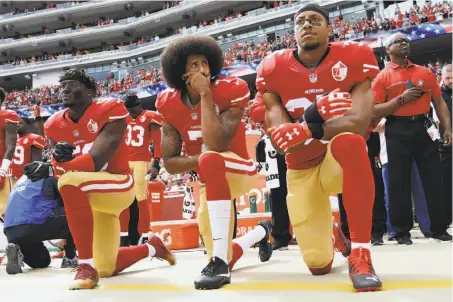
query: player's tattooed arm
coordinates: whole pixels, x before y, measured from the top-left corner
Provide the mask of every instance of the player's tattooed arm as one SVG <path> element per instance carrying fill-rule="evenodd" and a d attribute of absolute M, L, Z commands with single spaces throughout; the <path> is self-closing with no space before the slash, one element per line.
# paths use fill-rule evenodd
<path fill-rule="evenodd" d="M 181 156 L 182 146 L 183 141 L 178 131 L 173 127 L 169 124 L 164 122 L 162 125 L 162 142 L 161 146 L 165 169 L 171 174 L 176 174 L 185 173 L 198 168 L 198 159 L 200 155 L 190 156 Z"/>
<path fill-rule="evenodd" d="M 4 155 L 4 159 L 12 160 L 15 151 L 17 139 L 17 124 L 11 123 L 6 123 L 5 128 L 5 133 L 6 151 Z"/>
<path fill-rule="evenodd" d="M 95 171 L 100 171 L 108 161 L 111 156 L 115 153 L 123 140 L 124 134 L 126 130 L 127 124 L 125 119 L 120 119 L 108 123 L 103 127 L 98 136 L 97 136 L 89 153 L 93 159 L 95 166 Z"/>
<path fill-rule="evenodd" d="M 290 117 L 286 110 L 282 104 L 279 96 L 275 93 L 265 92 L 263 95 L 263 99 L 266 110 L 265 115 L 265 120 L 267 128 L 275 127 L 285 123 L 289 123 L 292 122 Z M 278 153 L 284 154 L 284 151 L 278 148 L 275 143 L 271 140 L 272 144 Z"/>
<path fill-rule="evenodd" d="M 351 92 L 352 108 L 343 116 L 332 118 L 323 124 L 324 132 L 323 140 L 328 140 L 341 133 L 348 132 L 355 133 L 363 136 L 365 135 L 370 124 L 374 105 L 374 96 L 371 87 L 371 80 L 368 79 L 354 87 Z"/>
<path fill-rule="evenodd" d="M 244 109 L 231 107 L 218 114 L 217 114 L 211 91 L 201 93 L 201 118 L 202 138 L 207 150 L 218 152 L 223 152 L 228 150 L 229 144 L 235 133 L 244 113 Z"/>

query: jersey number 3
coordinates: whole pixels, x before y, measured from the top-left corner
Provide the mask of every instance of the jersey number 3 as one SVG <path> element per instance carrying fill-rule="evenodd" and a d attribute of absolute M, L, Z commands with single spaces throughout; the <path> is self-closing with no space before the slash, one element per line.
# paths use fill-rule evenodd
<path fill-rule="evenodd" d="M 127 132 L 126 143 L 128 146 L 139 147 L 143 145 L 144 141 L 144 136 L 145 132 L 143 127 L 139 125 L 133 125 L 135 126 L 128 125 L 127 128 Z"/>

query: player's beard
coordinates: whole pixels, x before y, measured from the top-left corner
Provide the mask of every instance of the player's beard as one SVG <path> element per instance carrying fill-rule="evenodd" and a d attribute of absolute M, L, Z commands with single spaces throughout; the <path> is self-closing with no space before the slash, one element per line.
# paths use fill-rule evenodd
<path fill-rule="evenodd" d="M 317 49 L 320 45 L 319 41 L 314 43 L 308 44 L 302 44 L 301 48 L 303 49 L 301 50 L 309 51 Z"/>

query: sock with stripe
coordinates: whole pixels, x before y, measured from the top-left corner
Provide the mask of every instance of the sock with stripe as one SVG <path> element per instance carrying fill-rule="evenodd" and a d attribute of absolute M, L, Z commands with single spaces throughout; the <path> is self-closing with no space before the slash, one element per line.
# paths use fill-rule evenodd
<path fill-rule="evenodd" d="M 65 211 L 70 231 L 77 249 L 79 257 L 79 263 L 84 263 L 84 260 L 89 260 L 93 258 L 93 233 L 94 223 L 92 211 L 90 203 L 86 194 L 77 187 L 69 185 L 66 185 L 60 188 L 60 193 L 64 203 Z"/>

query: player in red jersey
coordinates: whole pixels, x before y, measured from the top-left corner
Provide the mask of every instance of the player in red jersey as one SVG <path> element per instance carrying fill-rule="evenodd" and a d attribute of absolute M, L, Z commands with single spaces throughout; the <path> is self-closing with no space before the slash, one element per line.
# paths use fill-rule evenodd
<path fill-rule="evenodd" d="M 169 87 L 158 95 L 156 106 L 163 118 L 162 153 L 166 170 L 172 174 L 186 173 L 195 169 L 200 175 L 202 184 L 200 188 L 200 209 L 198 214 L 199 230 L 206 247 L 209 260 L 208 264 L 194 283 L 196 289 L 215 289 L 231 282 L 230 269 L 246 249 L 259 241 L 261 262 L 267 261 L 271 257 L 272 247 L 268 241 L 270 230 L 270 221 L 262 222 L 251 232 L 239 238 L 232 245 L 232 234 L 234 230 L 234 210 L 231 200 L 246 193 L 254 183 L 255 167 L 247 152 L 245 140 L 245 126 L 241 121 L 245 108 L 248 104 L 250 95 L 247 84 L 239 78 L 219 76 L 223 63 L 223 52 L 213 38 L 202 36 L 192 36 L 186 38 L 182 38 L 167 46 L 161 56 L 162 71 Z M 181 156 L 183 144 L 187 155 Z"/>
<path fill-rule="evenodd" d="M 123 211 L 120 216 L 121 228 L 121 246 L 136 245 L 141 235 L 143 242 L 148 240 L 150 228 L 150 221 L 147 196 L 148 196 L 148 183 L 146 177 L 149 171 L 150 175 L 150 179 L 155 179 L 158 174 L 160 166 L 161 150 L 161 129 L 162 117 L 156 112 L 142 109 L 140 101 L 136 95 L 127 95 L 125 105 L 129 113 L 127 120 L 126 142 L 129 152 L 129 167 L 131 168 L 135 185 L 135 194 L 136 198 L 131 206 Z M 154 154 L 151 153 L 150 148 L 152 142 L 154 146 Z M 150 163 L 152 159 L 152 164 L 150 170 Z M 138 220 L 138 231 L 137 228 L 137 218 Z"/>
<path fill-rule="evenodd" d="M 52 150 L 52 165 L 54 173 L 59 179 L 58 184 L 65 206 L 68 223 L 79 253 L 79 264 L 76 270 L 75 282 L 71 284 L 70 289 L 91 289 L 97 286 L 99 277 L 108 277 L 113 276 L 140 260 L 150 256 L 164 259 L 171 264 L 175 264 L 175 259 L 159 237 L 152 236 L 147 244 L 131 247 L 119 248 L 120 234 L 119 214 L 131 204 L 135 196 L 133 179 L 128 164 L 128 151 L 125 140 L 127 110 L 121 100 L 92 100 L 96 93 L 96 81 L 82 69 L 71 69 L 63 72 L 59 80 L 62 86 L 61 93 L 63 103 L 68 109 L 55 113 L 45 124 L 45 133 Z M 35 162 L 25 167 L 26 172 L 41 173 L 46 164 Z M 38 167 L 33 170 L 33 164 Z"/>
<path fill-rule="evenodd" d="M 34 161 L 41 161 L 43 156 L 42 157 L 42 152 L 45 146 L 45 141 L 43 136 L 39 135 L 29 132 L 28 127 L 27 121 L 21 118 L 17 128 L 18 139 L 17 140 L 14 156 L 12 161 L 11 170 L 12 179 L 13 187 L 16 182 L 24 173 L 24 167 L 28 164 Z M 37 119 L 36 123 L 42 125 L 38 125 L 38 129 L 43 128 L 43 123 L 41 119 Z"/>
<path fill-rule="evenodd" d="M 17 136 L 17 125 L 19 122 L 19 117 L 14 111 L 8 110 L 0 110 L 0 157 L 2 161 L 0 168 L 0 217 L 4 214 L 8 198 L 12 188 L 10 177 L 10 167 L 16 146 Z M 6 96 L 4 89 L 0 87 L 0 105 L 2 104 Z"/>
<path fill-rule="evenodd" d="M 340 227 L 338 222 L 333 218 L 332 226 L 333 230 L 334 249 L 339 252 L 345 257 L 349 256 L 351 249 L 351 244 L 347 237 L 343 233 Z M 262 93 L 258 91 L 256 94 L 250 109 L 250 118 L 256 123 L 264 123 L 264 129 L 267 130 L 267 126 L 265 120 L 266 107 L 265 106 Z"/>
<path fill-rule="evenodd" d="M 286 153 L 288 196 L 287 201 L 290 218 L 305 262 L 314 276 L 330 272 L 333 259 L 332 232 L 332 222 L 329 195 L 343 192 L 344 204 L 348 217 L 352 247 L 349 259 L 349 274 L 356 291 L 371 291 L 380 290 L 382 285 L 373 268 L 370 253 L 370 242 L 372 211 L 374 196 L 374 181 L 364 140 L 372 115 L 374 100 L 370 82 L 380 72 L 372 49 L 361 44 L 352 42 L 328 43 L 332 29 L 327 12 L 317 4 L 306 4 L 295 15 L 295 37 L 299 48 L 277 51 L 265 58 L 258 67 L 256 83 L 263 96 L 266 109 L 266 120 L 271 138 L 279 152 Z"/>

